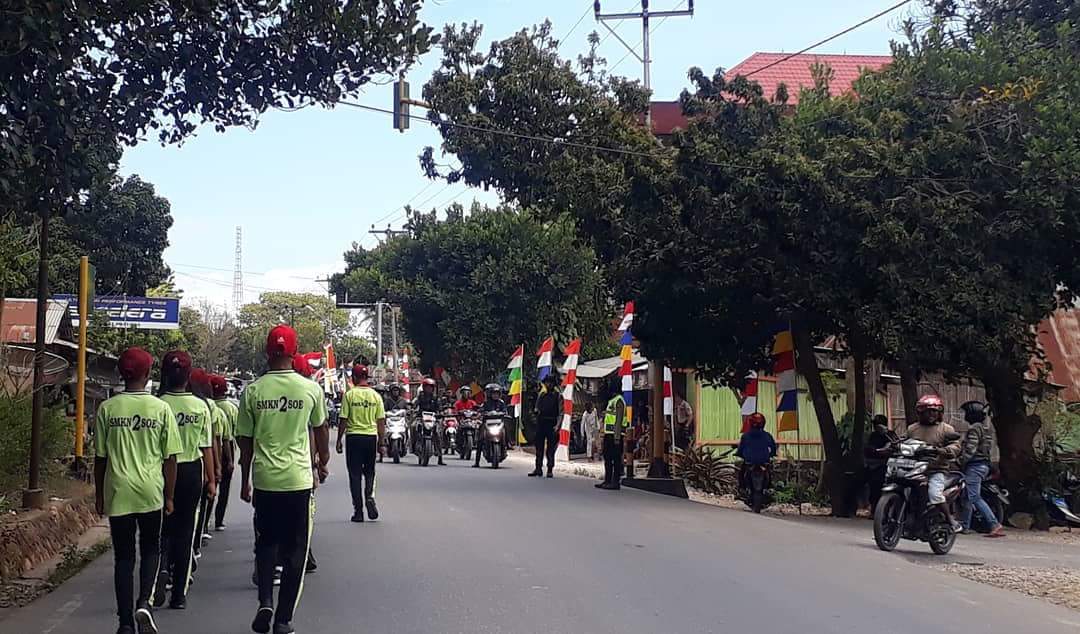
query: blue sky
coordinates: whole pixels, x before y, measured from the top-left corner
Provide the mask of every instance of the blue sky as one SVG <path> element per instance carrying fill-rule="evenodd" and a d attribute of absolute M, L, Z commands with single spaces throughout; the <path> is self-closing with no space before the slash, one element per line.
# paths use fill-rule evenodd
<path fill-rule="evenodd" d="M 388 116 L 349 108 L 310 109 L 289 113 L 276 111 L 265 114 L 256 130 L 233 129 L 221 134 L 207 128 L 179 147 L 146 142 L 125 152 L 121 172 L 143 176 L 171 201 L 174 223 L 166 256 L 187 299 L 201 298 L 224 305 L 230 301 L 236 225 L 243 226 L 244 301 L 253 301 L 265 290 L 321 290 L 314 280 L 343 268 L 341 255 L 355 240 L 370 247 L 377 240 L 366 232 L 374 222 L 403 221 L 400 207 L 410 200 L 426 208 L 441 207 L 453 200 L 495 202 L 494 195 L 425 180 L 416 157 L 426 145 L 439 145 L 436 133 L 418 121 L 405 135 L 394 131 Z M 694 18 L 670 19 L 656 28 L 651 38 L 654 99 L 671 100 L 686 86 L 686 70 L 692 66 L 730 68 L 754 52 L 792 52 L 841 30 L 893 4 L 896 0 L 696 0 Z M 529 25 L 549 19 L 567 57 L 584 52 L 589 31 L 607 32 L 592 19 L 592 0 L 427 0 L 421 16 L 429 25 L 478 21 L 484 25 L 484 46 Z M 905 8 L 815 50 L 820 53 L 887 54 Z M 607 37 L 600 51 L 617 73 L 638 79 L 642 67 L 614 37 Z M 433 51 L 408 75 L 416 95 L 438 60 Z M 390 86 L 373 86 L 358 101 L 381 107 L 391 107 Z M 640 43 L 640 22 L 623 22 L 617 30 L 630 44 Z M 604 13 L 638 9 L 632 0 L 605 0 Z M 680 0 L 651 0 L 652 11 L 684 7 Z M 563 37 L 587 10 L 587 16 L 567 38 Z"/>

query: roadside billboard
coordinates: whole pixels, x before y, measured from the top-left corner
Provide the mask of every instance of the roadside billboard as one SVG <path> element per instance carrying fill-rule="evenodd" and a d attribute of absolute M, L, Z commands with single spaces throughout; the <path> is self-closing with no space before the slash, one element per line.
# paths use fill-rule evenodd
<path fill-rule="evenodd" d="M 179 328 L 179 298 L 156 298 L 128 296 L 100 296 L 94 298 L 92 302 L 93 310 L 107 313 L 109 317 L 109 326 L 116 328 L 132 328 L 148 330 L 173 330 Z M 68 310 L 74 327 L 79 326 L 78 299 L 75 295 L 55 295 L 55 299 L 68 302 Z"/>

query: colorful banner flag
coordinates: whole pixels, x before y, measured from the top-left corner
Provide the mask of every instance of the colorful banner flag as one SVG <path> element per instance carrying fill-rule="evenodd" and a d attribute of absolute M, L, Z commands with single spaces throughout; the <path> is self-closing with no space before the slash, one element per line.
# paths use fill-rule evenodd
<path fill-rule="evenodd" d="M 673 380 L 671 368 L 665 366 L 663 372 L 663 415 L 670 417 L 674 415 L 673 388 Z"/>
<path fill-rule="evenodd" d="M 620 340 L 621 348 L 620 354 L 621 364 L 619 372 L 622 394 L 626 405 L 625 414 L 626 420 L 632 420 L 633 396 L 633 351 L 632 347 L 633 337 L 631 330 L 634 316 L 634 303 L 631 301 L 626 303 L 623 319 L 619 327 L 621 334 Z"/>
<path fill-rule="evenodd" d="M 404 394 L 406 399 L 411 401 L 410 371 L 409 362 L 408 348 L 405 348 L 402 354 L 400 371 L 403 378 L 402 382 Z"/>
<path fill-rule="evenodd" d="M 574 401 L 573 400 L 577 369 L 579 361 L 581 346 L 581 338 L 573 340 L 564 350 L 565 360 L 563 366 L 563 414 L 559 431 L 559 437 L 556 455 L 557 460 L 567 461 L 570 459 L 569 448 Z"/>
<path fill-rule="evenodd" d="M 524 346 L 520 345 L 512 355 L 508 364 L 509 376 L 508 375 L 510 403 L 513 408 L 515 418 L 520 418 L 522 407 L 522 391 L 523 387 L 522 370 L 523 354 Z"/>
<path fill-rule="evenodd" d="M 324 392 L 332 394 L 336 392 L 335 377 L 336 379 L 336 361 L 332 342 L 324 346 L 325 355 L 326 359 L 325 363 L 324 382 Z"/>
<path fill-rule="evenodd" d="M 543 341 L 537 352 L 538 362 L 537 361 L 538 375 L 538 381 L 542 383 L 545 378 L 550 374 L 552 363 L 552 355 L 554 348 L 554 340 L 552 336 Z"/>
<path fill-rule="evenodd" d="M 773 362 L 773 373 L 777 378 L 777 432 L 799 431 L 797 397 L 798 393 L 794 346 L 790 325 L 786 325 L 775 334 L 772 350 Z"/>
<path fill-rule="evenodd" d="M 741 414 L 743 422 L 741 433 L 746 433 L 750 430 L 748 419 L 749 416 L 757 412 L 758 378 L 756 372 L 751 372 L 747 377 L 747 381 L 743 393 L 744 399 L 741 408 Z"/>

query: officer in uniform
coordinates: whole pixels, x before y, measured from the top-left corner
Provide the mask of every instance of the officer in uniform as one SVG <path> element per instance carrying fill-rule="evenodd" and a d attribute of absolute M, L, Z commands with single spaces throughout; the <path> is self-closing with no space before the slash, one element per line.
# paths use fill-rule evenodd
<path fill-rule="evenodd" d="M 596 488 L 608 490 L 618 490 L 623 473 L 623 463 L 622 456 L 624 432 L 630 424 L 626 416 L 626 404 L 621 392 L 616 391 L 615 396 L 608 401 L 604 415 L 602 448 L 605 473 L 604 481 L 596 484 Z"/>

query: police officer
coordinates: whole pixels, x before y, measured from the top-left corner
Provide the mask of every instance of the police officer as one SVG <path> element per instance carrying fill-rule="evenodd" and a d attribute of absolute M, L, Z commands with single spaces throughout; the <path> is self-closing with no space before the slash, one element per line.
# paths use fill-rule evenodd
<path fill-rule="evenodd" d="M 531 477 L 538 477 L 543 475 L 542 467 L 545 454 L 547 458 L 547 477 L 552 479 L 557 441 L 557 425 L 563 404 L 562 394 L 556 389 L 557 379 L 554 373 L 549 373 L 543 380 L 544 392 L 538 397 L 535 408 L 537 422 L 534 439 L 535 455 L 535 469 L 527 475 Z"/>
<path fill-rule="evenodd" d="M 603 482 L 595 484 L 596 488 L 608 490 L 619 490 L 623 471 L 622 451 L 623 447 L 623 435 L 630 423 L 626 415 L 626 404 L 621 392 L 616 391 L 615 395 L 608 402 L 604 413 L 602 450 L 603 454 L 605 474 Z"/>

